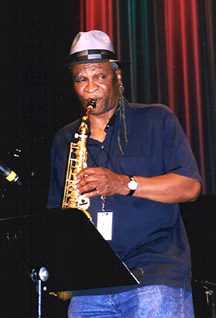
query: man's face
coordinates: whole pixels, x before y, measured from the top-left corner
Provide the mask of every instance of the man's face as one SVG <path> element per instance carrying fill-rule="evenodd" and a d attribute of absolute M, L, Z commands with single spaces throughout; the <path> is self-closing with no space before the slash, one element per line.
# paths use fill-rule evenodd
<path fill-rule="evenodd" d="M 74 83 L 74 88 L 79 98 L 85 109 L 87 104 L 88 100 L 92 98 L 97 99 L 96 108 L 90 113 L 93 115 L 100 115 L 117 108 L 119 97 L 119 85 L 121 81 L 121 75 L 120 70 L 114 71 L 113 70 L 109 62 L 103 62 L 105 63 L 80 64 L 73 66 L 72 70 L 72 74 Z"/>

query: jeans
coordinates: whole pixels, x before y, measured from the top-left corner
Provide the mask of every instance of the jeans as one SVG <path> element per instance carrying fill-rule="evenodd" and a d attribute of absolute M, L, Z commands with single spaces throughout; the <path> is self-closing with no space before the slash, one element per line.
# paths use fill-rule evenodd
<path fill-rule="evenodd" d="M 130 318 L 193 318 L 194 316 L 192 296 L 191 292 L 186 291 L 181 288 L 177 288 L 161 285 L 155 285 L 153 286 L 147 286 L 135 289 L 127 292 L 111 295 L 100 295 L 72 297 L 68 311 L 68 318 L 96 317 L 105 318 L 123 317 Z"/>

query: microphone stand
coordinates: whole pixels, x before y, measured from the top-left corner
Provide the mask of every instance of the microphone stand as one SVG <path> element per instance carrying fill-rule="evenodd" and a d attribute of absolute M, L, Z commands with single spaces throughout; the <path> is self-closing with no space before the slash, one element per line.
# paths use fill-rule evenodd
<path fill-rule="evenodd" d="M 215 302 L 216 288 L 216 284 L 206 281 L 202 281 L 194 280 L 195 283 L 202 286 L 205 290 L 206 298 L 207 302 L 208 303 L 206 304 L 211 306 L 211 316 L 212 318 L 216 318 Z"/>
<path fill-rule="evenodd" d="M 45 267 L 41 267 L 37 273 L 35 270 L 36 269 L 33 269 L 30 275 L 30 276 L 32 279 L 36 284 L 36 289 L 38 293 L 38 318 L 41 318 L 42 300 L 42 281 L 47 281 L 49 277 L 49 273 L 47 269 Z M 45 291 L 47 290 L 46 286 L 44 286 L 43 289 Z"/>
<path fill-rule="evenodd" d="M 49 277 L 49 273 L 46 267 L 42 267 L 37 271 L 34 269 L 29 259 L 25 254 L 25 252 L 20 244 L 19 245 L 18 238 L 18 234 L 22 234 L 18 232 L 17 233 L 16 232 L 12 238 L 8 232 L 7 234 L 7 238 L 9 242 L 13 242 L 14 246 L 18 247 L 19 252 L 23 267 L 25 268 L 30 277 L 36 284 L 36 290 L 38 294 L 38 302 L 37 306 L 38 312 L 38 318 L 41 318 L 42 306 L 42 291 L 43 290 L 46 291 L 48 287 L 44 286 L 43 289 L 42 288 L 42 282 L 43 282 L 47 281 Z"/>

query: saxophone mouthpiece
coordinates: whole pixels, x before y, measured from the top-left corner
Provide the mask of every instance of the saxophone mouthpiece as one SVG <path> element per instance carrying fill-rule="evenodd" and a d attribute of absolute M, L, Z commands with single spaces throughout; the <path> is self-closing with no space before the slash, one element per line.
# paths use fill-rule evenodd
<path fill-rule="evenodd" d="M 96 108 L 96 103 L 97 99 L 90 99 L 87 104 L 87 107 L 91 106 L 93 109 Z"/>

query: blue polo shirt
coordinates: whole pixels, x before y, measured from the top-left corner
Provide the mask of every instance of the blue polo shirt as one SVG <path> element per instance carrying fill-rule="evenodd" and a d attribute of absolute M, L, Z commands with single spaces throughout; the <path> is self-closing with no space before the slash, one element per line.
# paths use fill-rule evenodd
<path fill-rule="evenodd" d="M 176 287 L 185 287 L 190 291 L 190 273 L 191 269 L 189 244 L 183 223 L 181 218 L 178 204 L 166 204 L 140 198 L 116 195 L 106 197 L 105 209 L 113 212 L 113 223 L 112 240 L 107 242 L 128 268 L 142 268 L 144 274 L 140 285 L 84 290 L 75 292 L 76 295 L 111 294 L 125 291 L 142 286 L 160 284 Z M 118 174 L 148 177 L 163 175 L 170 172 L 196 179 L 201 180 L 195 160 L 183 131 L 176 117 L 167 106 L 156 104 L 150 105 L 132 104 L 132 108 L 125 103 L 125 116 L 127 131 L 128 144 L 125 146 L 123 124 L 120 120 L 120 112 L 118 111 L 114 122 L 107 131 L 106 137 L 103 143 L 89 138 L 87 142 L 88 154 L 87 164 L 89 167 L 96 166 L 104 167 Z M 61 206 L 62 194 L 68 157 L 69 144 L 71 141 L 76 142 L 74 135 L 81 121 L 77 121 L 60 130 L 54 140 L 51 152 L 52 171 L 47 208 L 56 208 Z M 97 196 L 90 199 L 90 206 L 88 210 L 92 217 L 93 222 L 97 224 L 97 211 L 101 209 L 101 197 Z M 120 150 L 118 141 L 119 137 L 123 153 Z"/>

